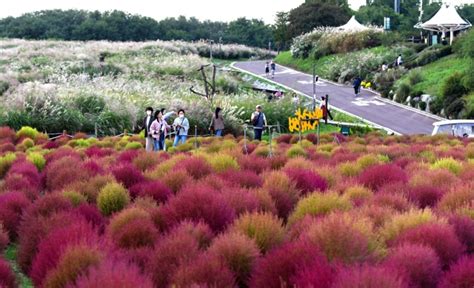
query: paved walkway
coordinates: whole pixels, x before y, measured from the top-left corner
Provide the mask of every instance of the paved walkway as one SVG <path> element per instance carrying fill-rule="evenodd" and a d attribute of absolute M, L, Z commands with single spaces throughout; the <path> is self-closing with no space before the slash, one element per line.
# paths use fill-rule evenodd
<path fill-rule="evenodd" d="M 443 120 L 443 118 L 405 106 L 383 98 L 374 92 L 369 90 L 362 90 L 359 97 L 355 97 L 353 88 L 349 86 L 339 84 L 324 80 L 318 80 L 316 87 L 317 100 L 328 93 L 330 102 L 329 103 L 332 108 L 363 119 L 370 123 L 374 124 L 397 134 L 411 135 L 416 134 L 431 134 L 434 122 Z M 308 97 L 312 98 L 313 90 L 312 75 L 306 74 L 277 64 L 277 67 L 274 79 L 268 79 L 301 93 Z M 265 78 L 265 61 L 249 61 L 245 62 L 238 62 L 233 64 L 234 68 Z"/>

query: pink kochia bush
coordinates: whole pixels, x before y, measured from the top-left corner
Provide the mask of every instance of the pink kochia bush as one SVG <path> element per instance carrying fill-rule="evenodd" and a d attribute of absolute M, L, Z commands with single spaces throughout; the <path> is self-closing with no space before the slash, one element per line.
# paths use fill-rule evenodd
<path fill-rule="evenodd" d="M 10 239 L 12 240 L 16 239 L 18 229 L 22 215 L 25 210 L 31 203 L 29 199 L 21 192 L 8 192 L 0 195 L 0 221 L 3 225 L 3 229 L 8 233 Z"/>
<path fill-rule="evenodd" d="M 215 231 L 223 231 L 227 225 L 231 223 L 235 217 L 235 212 L 222 196 L 215 189 L 202 185 L 198 185 L 194 186 L 188 186 L 181 191 L 175 196 L 171 197 L 167 204 L 163 208 L 163 218 L 168 227 L 186 219 L 196 221 L 196 222 L 203 221 L 208 224 Z"/>
<path fill-rule="evenodd" d="M 403 169 L 396 165 L 392 164 L 384 164 L 382 165 L 375 165 L 371 166 L 364 171 L 362 173 L 359 177 L 359 181 L 364 185 L 376 191 L 385 185 L 399 182 L 404 183 L 408 180 L 407 176 Z"/>
<path fill-rule="evenodd" d="M 382 267 L 377 267 L 365 265 L 359 266 L 349 267 L 341 269 L 337 276 L 337 279 L 332 287 L 337 288 L 369 287 L 372 288 L 378 287 L 391 288 L 402 288 L 406 287 L 402 280 L 395 271 Z"/>
<path fill-rule="evenodd" d="M 396 240 L 396 245 L 407 243 L 418 244 L 425 245 L 434 249 L 439 257 L 443 267 L 446 267 L 457 260 L 464 252 L 466 248 L 460 241 L 455 233 L 454 229 L 450 226 L 445 224 L 430 223 L 426 223 L 411 229 L 409 229 L 398 236 Z"/>
<path fill-rule="evenodd" d="M 390 251 L 388 256 L 385 260 L 383 266 L 397 272 L 405 281 L 411 287 L 436 287 L 439 278 L 442 273 L 440 262 L 436 252 L 430 247 L 417 244 L 405 244 L 395 248 Z"/>
<path fill-rule="evenodd" d="M 453 264 L 448 271 L 444 276 L 439 286 L 440 288 L 463 287 L 461 288 L 468 287 L 473 287 L 474 283 L 474 256 L 465 256 L 461 258 L 458 262 Z"/>
<path fill-rule="evenodd" d="M 317 246 L 306 240 L 299 240 L 299 241 L 288 243 L 272 250 L 257 262 L 252 275 L 250 287 L 292 287 L 296 284 L 295 282 L 304 280 L 317 283 L 304 283 L 314 285 L 306 287 L 329 287 L 333 280 L 333 274 L 332 270 Z M 314 273 L 310 276 L 311 270 L 305 270 L 312 268 L 320 269 L 328 272 L 329 275 Z M 299 277 L 299 273 L 308 273 L 308 278 L 315 278 L 313 279 L 303 279 Z"/>
<path fill-rule="evenodd" d="M 146 181 L 138 183 L 130 187 L 129 191 L 132 198 L 141 197 L 149 197 L 153 199 L 158 203 L 162 203 L 166 202 L 168 198 L 173 194 L 172 190 L 160 181 L 156 180 L 154 181 Z"/>
<path fill-rule="evenodd" d="M 123 184 L 126 188 L 129 188 L 136 184 L 141 182 L 144 181 L 144 177 L 139 169 L 134 166 L 131 164 L 120 164 L 122 165 L 116 167 L 112 169 L 112 173 L 117 180 L 118 181 Z"/>
<path fill-rule="evenodd" d="M 292 168 L 285 171 L 292 180 L 296 182 L 296 187 L 304 194 L 316 191 L 324 191 L 327 189 L 328 185 L 325 179 L 316 173 L 309 170 L 298 168 Z"/>
<path fill-rule="evenodd" d="M 12 270 L 8 262 L 0 257 L 0 287 L 5 288 L 13 288 L 18 287 L 16 283 L 15 275 Z"/>

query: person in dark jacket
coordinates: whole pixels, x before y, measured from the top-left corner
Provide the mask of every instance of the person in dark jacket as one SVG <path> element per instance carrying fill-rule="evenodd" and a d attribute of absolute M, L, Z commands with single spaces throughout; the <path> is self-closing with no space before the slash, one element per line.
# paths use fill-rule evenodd
<path fill-rule="evenodd" d="M 146 110 L 146 116 L 143 121 L 143 128 L 145 133 L 146 147 L 146 151 L 152 151 L 154 146 L 154 141 L 152 136 L 150 130 L 151 125 L 155 119 L 153 117 L 153 108 L 151 107 L 147 107 Z"/>
<path fill-rule="evenodd" d="M 219 107 L 217 107 L 211 121 L 209 129 L 214 131 L 216 137 L 221 137 L 224 129 L 224 119 L 221 112 L 223 110 Z"/>
<path fill-rule="evenodd" d="M 262 111 L 262 109 L 261 105 L 257 105 L 256 107 L 256 111 L 251 115 L 251 122 L 254 128 L 254 139 L 257 140 L 261 141 L 263 130 L 267 125 L 267 121 L 265 115 Z"/>
<path fill-rule="evenodd" d="M 360 94 L 360 89 L 362 81 L 360 77 L 357 76 L 354 80 L 353 83 L 354 90 L 355 92 L 355 96 L 358 96 L 359 92 Z"/>

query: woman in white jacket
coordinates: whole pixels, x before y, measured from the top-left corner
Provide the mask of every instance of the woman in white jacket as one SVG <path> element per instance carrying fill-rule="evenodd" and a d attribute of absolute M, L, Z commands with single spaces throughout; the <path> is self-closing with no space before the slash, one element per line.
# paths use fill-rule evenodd
<path fill-rule="evenodd" d="M 187 137 L 190 126 L 188 119 L 185 116 L 185 111 L 181 108 L 178 112 L 178 116 L 174 121 L 173 126 L 176 132 L 176 135 L 173 146 L 177 146 L 180 141 L 183 145 L 186 141 Z"/>

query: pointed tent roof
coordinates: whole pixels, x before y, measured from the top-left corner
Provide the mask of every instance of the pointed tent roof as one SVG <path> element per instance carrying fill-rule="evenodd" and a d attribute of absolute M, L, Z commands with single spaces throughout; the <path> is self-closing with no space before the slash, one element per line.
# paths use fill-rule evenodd
<path fill-rule="evenodd" d="M 336 30 L 343 31 L 361 31 L 368 30 L 369 28 L 359 23 L 355 18 L 355 16 L 352 16 L 349 21 L 345 24 L 341 26 L 335 28 Z"/>
<path fill-rule="evenodd" d="M 463 30 L 472 26 L 469 22 L 461 18 L 453 5 L 442 5 L 440 9 L 431 19 L 424 23 L 419 23 L 415 25 L 415 28 L 423 29 L 433 31 L 437 31 L 444 32 L 452 30 L 453 31 Z"/>

